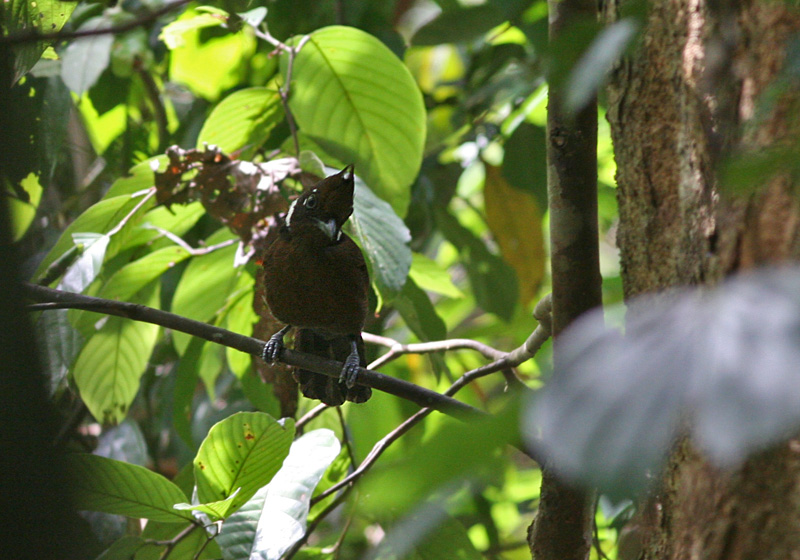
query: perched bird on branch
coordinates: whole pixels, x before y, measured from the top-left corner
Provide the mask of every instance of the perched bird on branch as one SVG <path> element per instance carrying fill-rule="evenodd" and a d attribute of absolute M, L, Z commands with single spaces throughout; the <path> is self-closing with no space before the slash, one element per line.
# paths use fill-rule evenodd
<path fill-rule="evenodd" d="M 278 358 L 283 347 L 283 337 L 291 327 L 295 327 L 295 350 L 343 362 L 344 366 L 338 379 L 298 368 L 295 373 L 303 395 L 336 407 L 345 401 L 364 402 L 371 396 L 371 388 L 355 384 L 358 368 L 366 366 L 363 341 L 361 335 L 368 310 L 369 277 L 363 256 L 358 246 L 342 231 L 342 227 L 353 211 L 354 184 L 353 165 L 323 180 L 301 194 L 292 204 L 274 242 L 266 250 L 263 260 L 266 299 L 273 316 L 287 325 L 269 339 L 263 351 L 264 361 L 273 362 Z"/>

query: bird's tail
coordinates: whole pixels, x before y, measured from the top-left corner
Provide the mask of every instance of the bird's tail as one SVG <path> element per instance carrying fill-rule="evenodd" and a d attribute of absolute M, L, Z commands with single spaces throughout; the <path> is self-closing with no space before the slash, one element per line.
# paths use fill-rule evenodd
<path fill-rule="evenodd" d="M 339 406 L 346 400 L 358 403 L 364 402 L 371 397 L 371 388 L 359 385 L 348 388 L 336 378 L 301 369 L 296 367 L 295 375 L 302 392 L 306 397 L 319 400 L 331 406 Z M 295 334 L 295 350 L 312 354 L 328 359 L 344 362 L 352 351 L 349 337 L 342 337 L 328 338 L 312 330 L 299 328 Z M 358 334 L 356 341 L 361 366 L 366 367 L 363 339 Z"/>

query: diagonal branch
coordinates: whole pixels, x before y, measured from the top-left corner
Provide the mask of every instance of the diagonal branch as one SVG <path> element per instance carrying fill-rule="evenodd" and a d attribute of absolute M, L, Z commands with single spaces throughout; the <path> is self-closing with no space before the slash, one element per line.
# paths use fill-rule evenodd
<path fill-rule="evenodd" d="M 0 37 L 0 44 L 17 44 L 40 41 L 65 40 L 108 34 L 120 34 L 152 22 L 164 15 L 190 3 L 193 0 L 175 0 L 154 11 L 146 13 L 136 18 L 121 24 L 99 29 L 88 29 L 72 31 L 40 32 L 37 28 L 8 34 Z"/>
<path fill-rule="evenodd" d="M 33 309 L 40 310 L 63 308 L 76 308 L 128 318 L 157 325 L 179 331 L 253 355 L 260 356 L 265 343 L 258 339 L 239 334 L 211 325 L 160 310 L 141 305 L 81 295 L 25 283 L 22 288 L 30 299 L 42 303 Z M 393 377 L 362 368 L 359 372 L 357 382 L 413 402 L 423 407 L 430 408 L 463 419 L 485 416 L 482 411 L 452 398 Z M 284 363 L 333 377 L 339 377 L 342 367 L 341 363 L 284 348 L 279 359 Z"/>

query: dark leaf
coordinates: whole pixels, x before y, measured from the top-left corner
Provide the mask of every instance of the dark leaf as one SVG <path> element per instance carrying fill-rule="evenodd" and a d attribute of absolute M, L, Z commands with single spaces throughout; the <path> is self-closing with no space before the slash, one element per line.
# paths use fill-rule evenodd
<path fill-rule="evenodd" d="M 514 131 L 505 143 L 502 170 L 503 175 L 513 187 L 523 190 L 535 196 L 540 208 L 547 208 L 546 132 L 543 128 L 524 121 Z"/>
<path fill-rule="evenodd" d="M 668 451 L 681 419 L 685 419 L 695 442 L 720 466 L 734 465 L 753 452 L 780 441 L 796 431 L 800 423 L 800 270 L 770 270 L 739 277 L 710 292 L 684 290 L 635 300 L 628 312 L 627 336 L 605 327 L 596 311 L 565 332 L 556 350 L 559 369 L 530 408 L 527 421 L 529 435 L 541 429 L 543 450 L 563 474 L 621 494 L 641 489 Z"/>

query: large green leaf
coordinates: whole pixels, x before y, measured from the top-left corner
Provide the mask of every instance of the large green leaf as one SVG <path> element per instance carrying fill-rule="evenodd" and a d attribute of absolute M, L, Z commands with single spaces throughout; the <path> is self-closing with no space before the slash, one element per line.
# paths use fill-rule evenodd
<path fill-rule="evenodd" d="M 447 331 L 445 323 L 437 313 L 427 294 L 417 286 L 413 279 L 409 278 L 404 287 L 400 296 L 395 300 L 394 305 L 407 325 L 418 338 L 423 341 L 440 340 L 445 338 Z"/>
<path fill-rule="evenodd" d="M 239 412 L 214 425 L 201 445 L 194 462 L 194 469 L 198 499 L 201 504 L 225 501 L 235 493 L 236 497 L 223 505 L 215 512 L 217 517 L 224 518 L 246 503 L 258 490 L 269 482 L 280 468 L 289 451 L 294 434 L 294 421 L 290 418 L 284 419 L 283 425 L 267 414 L 259 412 Z"/>
<path fill-rule="evenodd" d="M 78 2 L 59 0 L 38 0 L 34 2 L 27 0 L 11 0 L 3 4 L 3 27 L 11 34 L 32 32 L 32 31 L 49 33 L 59 31 L 69 18 Z M 46 41 L 29 41 L 15 47 L 14 73 L 13 82 L 17 81 L 35 65 L 50 42 Z"/>
<path fill-rule="evenodd" d="M 328 467 L 340 452 L 340 445 L 333 432 L 325 428 L 307 433 L 293 443 L 282 467 L 269 484 L 262 488 L 237 512 L 227 519 L 217 540 L 226 560 L 248 560 L 253 557 L 268 560 L 278 560 L 305 532 L 310 500 L 314 490 Z"/>
<path fill-rule="evenodd" d="M 374 282 L 380 295 L 384 302 L 389 302 L 399 293 L 406 281 L 412 260 L 411 250 L 408 244 L 410 240 L 410 232 L 404 223 L 397 215 L 389 204 L 380 199 L 357 177 L 355 187 L 354 211 L 351 220 L 355 233 L 368 258 Z"/>
<path fill-rule="evenodd" d="M 267 140 L 272 129 L 285 117 L 278 92 L 264 87 L 255 87 L 238 91 L 223 99 L 213 110 L 205 122 L 198 136 L 198 146 L 202 147 L 203 143 L 218 145 L 223 152 L 230 153 L 247 147 L 249 153 L 253 153 Z M 242 158 L 248 158 L 243 153 Z"/>
<path fill-rule="evenodd" d="M 411 267 L 409 271 L 409 277 L 422 289 L 443 295 L 449 298 L 460 298 L 464 297 L 464 293 L 452 282 L 449 272 L 435 261 L 419 253 L 413 253 Z"/>
<path fill-rule="evenodd" d="M 226 317 L 226 326 L 228 330 L 247 336 L 253 336 L 253 325 L 258 321 L 258 317 L 253 308 L 254 288 L 252 282 L 252 276 L 245 274 L 242 278 L 248 277 L 251 281 L 249 289 L 241 291 L 241 295 L 229 308 Z M 251 356 L 228 346 L 225 350 L 228 363 L 231 370 L 240 379 L 244 377 L 251 363 Z"/>
<path fill-rule="evenodd" d="M 201 202 L 197 201 L 184 205 L 173 205 L 169 208 L 162 206 L 157 207 L 146 213 L 143 217 L 141 223 L 131 230 L 125 244 L 128 248 L 152 242 L 160 236 L 164 239 L 163 243 L 172 243 L 172 241 L 166 238 L 163 232 L 165 231 L 177 236 L 181 236 L 194 226 L 201 217 L 206 214 Z"/>
<path fill-rule="evenodd" d="M 97 295 L 102 298 L 120 301 L 127 301 L 148 284 L 157 279 L 176 264 L 189 257 L 189 253 L 182 247 L 173 245 L 153 252 L 124 266 L 114 273 L 102 287 Z M 75 328 L 85 336 L 91 336 L 93 323 L 98 319 L 97 314 L 89 312 L 78 312 L 74 322 Z"/>
<path fill-rule="evenodd" d="M 140 198 L 133 198 L 129 194 L 103 199 L 85 211 L 63 232 L 54 246 L 42 261 L 34 277 L 39 276 L 57 259 L 74 245 L 73 234 L 86 232 L 95 233 L 107 233 L 112 229 L 140 202 Z"/>
<path fill-rule="evenodd" d="M 193 9 L 187 9 L 172 25 L 187 24 L 182 35 L 183 45 L 174 44 L 170 47 L 169 66 L 169 73 L 172 80 L 184 84 L 195 93 L 210 101 L 215 101 L 225 91 L 238 84 L 241 79 L 242 64 L 253 56 L 256 44 L 251 30 L 245 27 L 240 32 L 217 35 L 205 40 L 200 28 L 194 24 L 199 12 Z M 220 23 L 220 19 L 205 14 L 200 17 L 206 20 L 213 19 Z"/>
<path fill-rule="evenodd" d="M 409 188 L 417 174 L 421 163 L 426 130 L 426 116 L 421 93 L 405 65 L 378 39 L 358 29 L 340 26 L 332 26 L 315 31 L 299 53 L 294 62 L 289 105 L 301 130 L 318 143 L 328 153 L 342 161 L 355 164 L 356 171 L 379 196 L 390 203 L 398 215 L 405 216 L 410 198 Z M 288 57 L 283 55 L 281 63 L 284 79 L 287 71 Z"/>
<path fill-rule="evenodd" d="M 143 467 L 91 454 L 68 454 L 66 458 L 66 467 L 75 507 L 80 510 L 89 510 L 171 523 L 184 522 L 192 518 L 190 513 L 176 510 L 172 507 L 175 503 L 186 500 L 184 493 L 174 484 L 162 476 Z"/>
<path fill-rule="evenodd" d="M 195 320 L 207 322 L 214 318 L 225 306 L 242 270 L 234 267 L 234 256 L 237 248 L 235 244 L 192 258 L 184 272 L 174 294 L 171 312 Z M 211 246 L 236 237 L 226 228 L 222 228 L 206 239 L 206 245 Z M 191 337 L 186 334 L 175 332 L 173 338 L 177 351 L 182 354 L 186 350 Z"/>
<path fill-rule="evenodd" d="M 139 380 L 144 372 L 156 340 L 159 326 L 114 316 L 108 318 L 101 328 L 87 343 L 79 355 L 73 368 L 73 377 L 85 404 L 94 417 L 104 424 L 117 423 L 123 419 L 139 388 Z M 150 283 L 131 301 L 153 307 L 159 307 L 159 283 Z"/>

